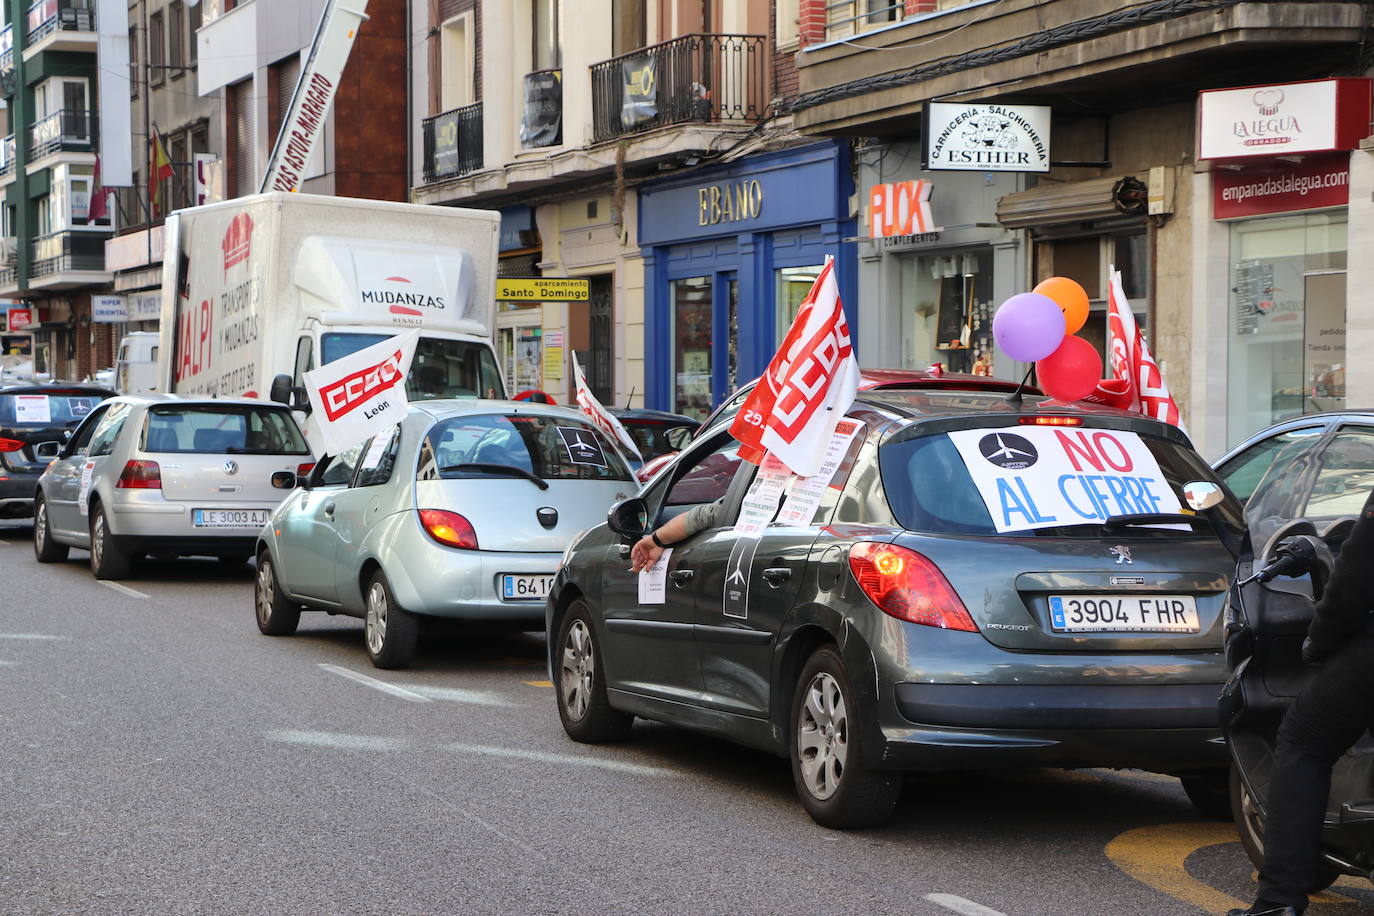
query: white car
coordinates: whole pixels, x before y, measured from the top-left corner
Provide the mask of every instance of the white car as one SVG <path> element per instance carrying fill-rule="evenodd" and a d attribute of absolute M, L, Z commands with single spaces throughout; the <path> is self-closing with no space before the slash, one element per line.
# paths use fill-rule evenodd
<path fill-rule="evenodd" d="M 79 425 L 64 448 L 39 479 L 34 508 L 34 551 L 39 563 L 65 560 L 70 546 L 89 550 L 92 573 L 99 579 L 116 579 L 127 574 L 132 559 L 147 554 L 213 556 L 232 563 L 251 558 L 258 533 L 272 511 L 295 487 L 298 476 L 309 472 L 314 459 L 296 420 L 286 406 L 250 399 L 184 399 L 169 395 L 120 396 L 101 403 Z"/>

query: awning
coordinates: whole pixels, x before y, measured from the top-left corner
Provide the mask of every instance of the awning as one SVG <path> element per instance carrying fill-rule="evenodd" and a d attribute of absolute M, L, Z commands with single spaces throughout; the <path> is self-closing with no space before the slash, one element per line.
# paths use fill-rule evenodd
<path fill-rule="evenodd" d="M 999 223 L 1008 228 L 1029 228 L 1130 216 L 1145 216 L 1147 209 L 1147 186 L 1134 176 L 1117 176 L 1071 182 L 1044 183 L 1030 190 L 1005 195 L 998 202 L 996 213 Z"/>

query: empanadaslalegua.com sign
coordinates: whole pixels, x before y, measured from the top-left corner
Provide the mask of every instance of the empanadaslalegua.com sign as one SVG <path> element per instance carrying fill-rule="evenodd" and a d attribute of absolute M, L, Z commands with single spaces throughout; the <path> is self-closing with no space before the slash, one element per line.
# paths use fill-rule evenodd
<path fill-rule="evenodd" d="M 956 170 L 1020 172 L 1048 172 L 1050 167 L 1050 108 L 1046 106 L 1015 106 L 992 104 L 963 104 L 930 102 L 925 107 L 925 167 L 930 170 Z"/>

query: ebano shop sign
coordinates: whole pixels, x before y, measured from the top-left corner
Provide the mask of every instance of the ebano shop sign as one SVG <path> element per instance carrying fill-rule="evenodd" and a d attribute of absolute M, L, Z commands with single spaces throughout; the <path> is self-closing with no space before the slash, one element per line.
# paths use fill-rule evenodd
<path fill-rule="evenodd" d="M 1222 220 L 1347 205 L 1349 200 L 1349 155 L 1333 154 L 1328 156 L 1311 157 L 1301 163 L 1272 168 L 1248 169 L 1241 171 L 1217 170 L 1212 173 L 1213 199 L 1213 218 Z"/>
<path fill-rule="evenodd" d="M 1048 172 L 1050 167 L 1050 108 L 1043 106 L 1015 106 L 991 104 L 960 104 L 931 102 L 926 104 L 924 113 L 925 167 L 930 170 L 955 170 L 1021 172 Z"/>
<path fill-rule="evenodd" d="M 1199 92 L 1198 115 L 1198 160 L 1229 160 L 1354 149 L 1368 132 L 1371 110 L 1371 80 L 1367 78 L 1340 78 Z"/>

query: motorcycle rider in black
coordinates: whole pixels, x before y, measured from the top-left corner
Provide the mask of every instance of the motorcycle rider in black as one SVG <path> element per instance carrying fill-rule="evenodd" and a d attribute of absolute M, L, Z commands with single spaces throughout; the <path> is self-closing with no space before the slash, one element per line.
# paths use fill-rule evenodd
<path fill-rule="evenodd" d="M 1256 902 L 1249 908 L 1232 910 L 1228 916 L 1298 916 L 1308 905 L 1307 892 L 1314 882 L 1332 766 L 1374 723 L 1374 551 L 1374 496 L 1372 492 L 1338 557 L 1302 647 L 1303 661 L 1321 666 L 1313 679 L 1304 687 L 1281 721 L 1271 776 L 1268 817 L 1265 826 L 1264 859 Z"/>

